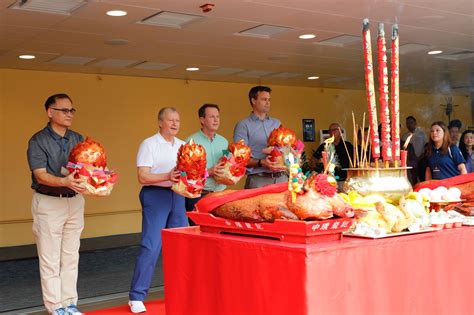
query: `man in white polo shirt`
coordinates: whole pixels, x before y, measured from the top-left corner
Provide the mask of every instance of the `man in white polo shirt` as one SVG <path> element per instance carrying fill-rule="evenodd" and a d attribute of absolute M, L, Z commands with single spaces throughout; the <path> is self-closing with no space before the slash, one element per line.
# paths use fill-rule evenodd
<path fill-rule="evenodd" d="M 185 142 L 176 138 L 180 125 L 180 117 L 175 108 L 165 107 L 159 111 L 158 116 L 159 132 L 153 136 L 144 140 L 140 146 L 137 157 L 137 164 L 138 180 L 143 186 L 139 195 L 142 208 L 142 233 L 140 253 L 137 258 L 129 296 L 130 300 L 129 305 L 133 313 L 146 312 L 144 302 L 150 286 L 157 260 L 160 254 L 162 242 L 161 237 L 161 230 L 167 228 L 187 226 L 188 222 L 185 212 L 185 202 L 184 197 L 177 194 L 171 190 L 172 183 L 178 181 L 180 173 L 175 170 L 178 150 Z"/>

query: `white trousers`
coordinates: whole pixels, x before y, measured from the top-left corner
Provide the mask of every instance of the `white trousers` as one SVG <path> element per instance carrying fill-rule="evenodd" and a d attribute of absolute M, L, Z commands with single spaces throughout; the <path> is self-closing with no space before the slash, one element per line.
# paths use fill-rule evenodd
<path fill-rule="evenodd" d="M 79 194 L 74 197 L 68 198 L 55 197 L 34 193 L 32 202 L 33 230 L 36 240 L 39 262 L 43 301 L 47 310 L 52 313 L 55 309 L 77 303 L 77 285 L 80 239 L 80 236 L 84 226 L 84 198 Z"/>

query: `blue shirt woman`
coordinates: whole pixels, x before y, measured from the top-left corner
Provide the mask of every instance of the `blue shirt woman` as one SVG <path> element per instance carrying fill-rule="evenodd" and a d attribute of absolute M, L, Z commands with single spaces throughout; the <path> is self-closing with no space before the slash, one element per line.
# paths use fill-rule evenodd
<path fill-rule="evenodd" d="M 426 175 L 426 180 L 435 179 L 445 179 L 467 173 L 465 165 L 465 161 L 458 147 L 451 144 L 448 132 L 445 123 L 438 121 L 431 124 L 429 145 L 426 152 L 427 164 L 425 175 Z"/>
<path fill-rule="evenodd" d="M 465 161 L 459 149 L 456 145 L 452 145 L 448 148 L 448 152 L 443 155 L 441 150 L 436 148 L 433 145 L 433 154 L 428 157 L 428 166 L 431 171 L 431 179 L 444 179 L 453 177 L 461 174 L 460 170 L 458 169 L 458 165 L 465 163 Z"/>

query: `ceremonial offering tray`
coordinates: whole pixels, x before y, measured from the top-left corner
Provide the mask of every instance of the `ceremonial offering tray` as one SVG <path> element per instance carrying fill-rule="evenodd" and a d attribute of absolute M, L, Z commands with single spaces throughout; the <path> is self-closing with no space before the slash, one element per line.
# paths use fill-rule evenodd
<path fill-rule="evenodd" d="M 209 213 L 205 213 L 193 211 L 187 213 L 188 217 L 200 226 L 201 231 L 213 233 L 225 233 L 240 234 L 272 238 L 287 242 L 307 244 L 338 240 L 342 239 L 342 232 L 347 231 L 355 221 L 351 218 L 342 218 L 314 221 L 284 220 L 276 220 L 272 223 L 266 222 L 248 222 L 238 221 L 217 217 Z"/>
<path fill-rule="evenodd" d="M 343 232 L 343 236 L 371 239 L 378 239 L 394 237 L 399 236 L 404 236 L 408 235 L 424 233 L 437 231 L 442 229 L 442 227 L 429 227 L 416 231 L 412 231 L 414 232 L 406 231 L 395 233 L 388 233 L 384 235 L 374 236 L 370 236 L 355 234 L 352 232 Z"/>

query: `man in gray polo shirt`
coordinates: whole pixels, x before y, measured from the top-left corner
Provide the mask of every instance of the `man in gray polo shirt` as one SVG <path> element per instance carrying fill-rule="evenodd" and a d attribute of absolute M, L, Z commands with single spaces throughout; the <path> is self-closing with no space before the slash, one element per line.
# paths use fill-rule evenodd
<path fill-rule="evenodd" d="M 270 110 L 271 88 L 264 86 L 255 86 L 249 92 L 249 100 L 253 110 L 251 114 L 246 118 L 237 123 L 234 129 L 234 143 L 242 139 L 251 149 L 251 158 L 247 166 L 247 179 L 245 184 L 245 188 L 256 188 L 276 183 L 288 181 L 288 177 L 284 169 L 277 166 L 277 163 L 271 161 L 267 155 L 261 151 L 267 146 L 268 138 L 271 132 L 281 124 L 279 120 L 268 116 Z"/>
<path fill-rule="evenodd" d="M 74 178 L 74 173 L 64 177 L 61 173 L 61 168 L 67 165 L 69 153 L 75 145 L 84 140 L 81 135 L 69 129 L 71 125 L 76 110 L 72 107 L 72 102 L 67 94 L 56 94 L 51 96 L 46 100 L 45 107 L 49 120 L 47 126 L 32 136 L 28 144 L 27 156 L 30 169 L 32 173 L 32 187 L 35 191 L 32 202 L 33 230 L 36 240 L 39 262 L 43 298 L 44 304 L 49 313 L 58 314 L 81 314 L 76 306 L 78 298 L 76 286 L 78 274 L 80 236 L 84 226 L 84 199 L 81 194 L 85 188 L 80 185 L 80 180 Z"/>

